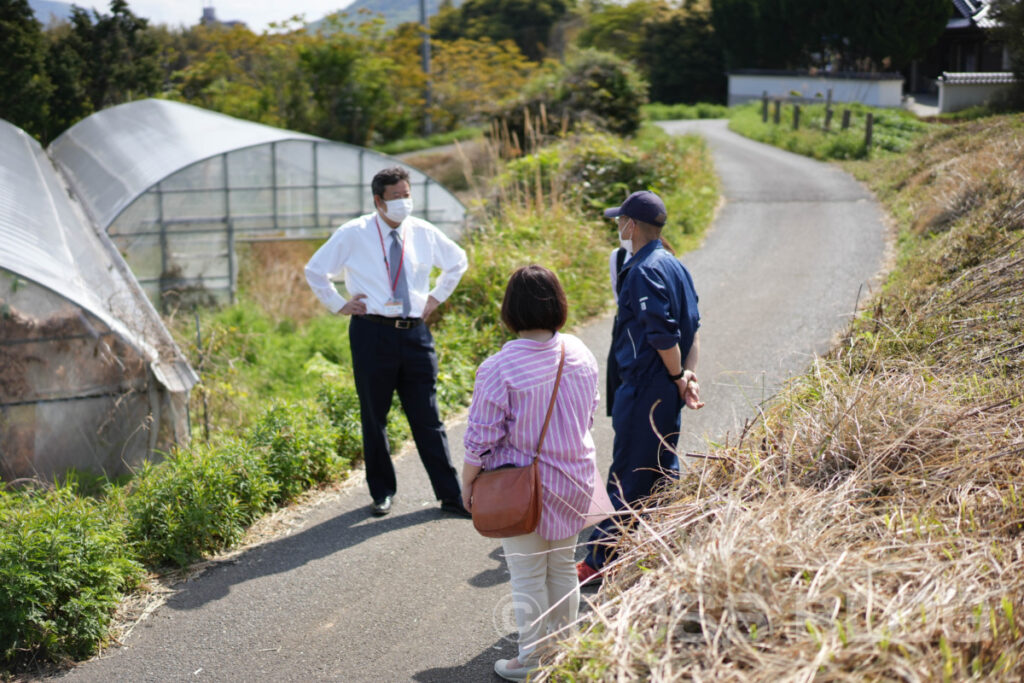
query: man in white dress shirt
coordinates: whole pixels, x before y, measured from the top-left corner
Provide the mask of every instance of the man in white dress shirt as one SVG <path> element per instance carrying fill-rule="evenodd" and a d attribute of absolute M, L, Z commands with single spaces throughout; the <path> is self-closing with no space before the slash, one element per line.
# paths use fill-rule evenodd
<path fill-rule="evenodd" d="M 398 166 L 377 172 L 371 186 L 376 211 L 344 223 L 313 256 L 305 268 L 306 279 L 316 295 L 332 313 L 351 316 L 349 335 L 355 385 L 360 405 L 366 475 L 372 501 L 371 512 L 377 516 L 389 514 L 397 484 L 386 433 L 387 417 L 396 389 L 420 456 L 442 510 L 465 517 L 470 516 L 461 503 L 461 489 L 450 459 L 447 437 L 436 402 L 437 359 L 432 334 L 423 321 L 452 294 L 467 266 L 466 253 L 433 224 L 411 215 L 413 204 L 408 172 Z M 343 274 L 349 296 L 347 300 L 337 290 L 331 279 Z M 430 285 L 431 268 L 436 266 L 442 271 L 431 289 Z"/>

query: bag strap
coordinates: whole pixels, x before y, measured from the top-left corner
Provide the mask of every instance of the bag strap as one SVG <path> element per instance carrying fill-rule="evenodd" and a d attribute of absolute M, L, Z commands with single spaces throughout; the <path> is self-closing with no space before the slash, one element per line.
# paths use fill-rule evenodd
<path fill-rule="evenodd" d="M 565 357 L 565 346 L 564 341 L 561 344 L 560 360 L 552 393 L 544 423 L 541 432 L 534 458 L 536 460 L 539 454 L 545 439 L 556 398 L 564 365 Z"/>

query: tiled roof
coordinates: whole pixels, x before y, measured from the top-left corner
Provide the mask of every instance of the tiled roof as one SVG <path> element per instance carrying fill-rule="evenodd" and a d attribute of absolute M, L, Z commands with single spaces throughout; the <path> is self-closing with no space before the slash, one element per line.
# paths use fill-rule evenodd
<path fill-rule="evenodd" d="M 944 83 L 953 84 L 1007 84 L 1016 82 L 1013 72 L 943 72 L 941 79 Z"/>
<path fill-rule="evenodd" d="M 947 28 L 965 28 L 972 24 L 976 25 L 981 28 L 993 28 L 996 24 L 990 17 L 991 0 L 952 0 L 956 11 L 947 24 Z"/>

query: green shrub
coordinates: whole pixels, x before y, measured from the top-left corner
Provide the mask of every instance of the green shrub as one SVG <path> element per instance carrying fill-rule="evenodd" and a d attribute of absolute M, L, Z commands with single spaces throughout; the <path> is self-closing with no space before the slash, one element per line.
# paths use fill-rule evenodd
<path fill-rule="evenodd" d="M 319 387 L 317 399 L 329 421 L 338 434 L 336 448 L 338 455 L 351 461 L 356 461 L 362 458 L 362 438 L 359 400 L 354 387 L 334 381 L 325 380 Z"/>
<path fill-rule="evenodd" d="M 266 468 L 259 458 L 241 457 L 246 453 L 243 448 L 218 448 L 194 444 L 190 449 L 176 450 L 159 464 L 145 463 L 128 489 L 125 501 L 129 538 L 134 544 L 139 558 L 151 566 L 173 564 L 184 566 L 204 555 L 227 547 L 241 539 L 247 523 L 253 519 L 254 512 L 265 508 L 274 484 L 266 474 Z M 243 503 L 235 489 L 239 478 L 246 484 L 238 488 L 251 490 L 247 502 Z M 260 502 L 260 491 L 266 497 Z"/>
<path fill-rule="evenodd" d="M 665 201 L 669 217 L 664 236 L 677 248 L 684 248 L 686 236 L 699 234 L 710 222 L 717 199 L 717 184 L 703 140 L 693 136 L 670 136 L 656 126 L 646 124 L 633 141 L 595 132 L 579 133 L 535 153 L 509 162 L 500 181 L 520 194 L 529 195 L 540 185 L 587 220 L 595 220 L 605 227 L 610 238 L 614 238 L 615 222 L 603 219 L 603 209 L 619 204 L 633 191 L 647 189 L 657 192 Z M 502 292 L 494 292 L 499 300 Z"/>
<path fill-rule="evenodd" d="M 348 461 L 338 455 L 338 434 L 317 404 L 310 402 L 290 403 L 275 398 L 264 413 L 257 419 L 244 438 L 245 443 L 251 448 L 259 450 L 277 487 L 274 503 L 288 502 L 312 486 L 334 480 L 348 466 Z"/>
<path fill-rule="evenodd" d="M 729 114 L 729 108 L 724 105 L 704 102 L 690 105 L 686 104 L 674 104 L 652 103 L 645 105 L 642 109 L 644 116 L 651 121 L 683 120 L 700 119 L 727 118 Z"/>
<path fill-rule="evenodd" d="M 641 106 L 647 102 L 647 83 L 631 64 L 615 55 L 591 49 L 574 52 L 563 65 L 552 64 L 528 84 L 522 97 L 507 104 L 496 111 L 493 118 L 528 150 L 536 147 L 531 142 L 584 126 L 620 135 L 632 135 L 639 127 L 642 119 Z"/>
<path fill-rule="evenodd" d="M 11 494 L 0 491 L 0 659 L 9 666 L 38 659 L 83 659 L 93 654 L 105 639 L 112 614 L 123 592 L 133 587 L 142 576 L 141 566 L 131 558 L 121 518 L 91 499 L 80 497 L 73 488 L 65 486 L 51 492 Z"/>

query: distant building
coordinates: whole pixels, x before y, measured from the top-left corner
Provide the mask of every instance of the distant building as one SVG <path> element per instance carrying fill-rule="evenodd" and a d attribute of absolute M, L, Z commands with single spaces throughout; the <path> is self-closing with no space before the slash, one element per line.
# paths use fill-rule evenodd
<path fill-rule="evenodd" d="M 222 21 L 217 18 L 214 7 L 212 5 L 203 7 L 202 17 L 200 19 L 200 24 L 204 26 L 220 26 L 228 28 L 239 26 L 246 27 L 245 22 L 236 20 Z"/>
<path fill-rule="evenodd" d="M 907 91 L 911 93 L 937 93 L 937 80 L 945 73 L 985 73 L 987 80 L 992 80 L 990 74 L 1010 71 L 1009 55 L 1005 46 L 992 38 L 991 31 L 996 25 L 990 14 L 991 0 L 952 0 L 953 11 L 945 30 L 935 45 L 929 49 L 924 58 L 913 62 L 906 74 Z"/>

